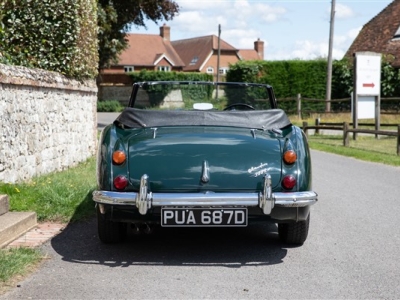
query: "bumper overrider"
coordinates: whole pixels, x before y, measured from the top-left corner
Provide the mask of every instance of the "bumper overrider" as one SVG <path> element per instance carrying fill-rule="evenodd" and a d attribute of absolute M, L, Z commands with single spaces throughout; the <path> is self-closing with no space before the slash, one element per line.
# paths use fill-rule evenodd
<path fill-rule="evenodd" d="M 228 207 L 236 206 L 243 207 L 259 207 L 265 215 L 269 215 L 275 206 L 286 207 L 303 207 L 315 204 L 318 200 L 318 195 L 312 191 L 290 192 L 272 192 L 271 181 L 271 175 L 265 174 L 263 181 L 263 191 L 258 193 L 219 193 L 211 192 L 189 193 L 152 193 L 148 186 L 149 178 L 146 174 L 141 177 L 139 192 L 93 191 L 93 199 L 96 203 L 112 205 L 128 205 L 136 206 L 140 214 L 146 215 L 149 209 L 153 207 Z"/>

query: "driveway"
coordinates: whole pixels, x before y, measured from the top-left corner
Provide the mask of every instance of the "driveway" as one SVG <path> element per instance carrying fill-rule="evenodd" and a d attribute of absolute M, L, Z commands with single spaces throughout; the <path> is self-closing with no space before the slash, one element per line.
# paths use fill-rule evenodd
<path fill-rule="evenodd" d="M 120 113 L 114 113 L 98 112 L 97 115 L 97 123 L 98 129 L 102 129 L 109 124 L 110 124 L 118 117 Z"/>
<path fill-rule="evenodd" d="M 293 247 L 280 243 L 275 225 L 254 225 L 244 228 L 198 228 L 186 229 L 160 228 L 151 235 L 139 235 L 132 231 L 125 243 L 114 245 L 104 245 L 98 241 L 95 219 L 68 225 L 64 231 L 41 247 L 46 259 L 37 271 L 19 283 L 19 287 L 0 297 L 0 299 L 324 299 L 398 299 L 400 294 L 400 273 L 398 219 L 400 214 L 399 189 L 400 168 L 359 161 L 355 159 L 312 150 L 314 180 L 313 189 L 319 193 L 319 202 L 312 207 L 309 237 L 302 247 Z"/>

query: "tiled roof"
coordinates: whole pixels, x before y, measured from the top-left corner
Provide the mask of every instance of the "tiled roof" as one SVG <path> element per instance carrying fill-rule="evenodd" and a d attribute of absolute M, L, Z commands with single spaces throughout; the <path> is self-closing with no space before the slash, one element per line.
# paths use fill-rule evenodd
<path fill-rule="evenodd" d="M 252 49 L 240 49 L 239 51 L 239 55 L 242 60 L 257 60 L 261 59 L 258 54 L 256 50 Z"/>
<path fill-rule="evenodd" d="M 206 36 L 193 38 L 174 41 L 171 41 L 171 44 L 182 59 L 186 66 L 185 66 L 184 70 L 187 71 L 199 70 L 201 66 L 213 52 L 213 51 L 218 50 L 218 37 L 214 35 L 209 35 L 211 36 Z M 221 51 L 230 51 L 237 52 L 238 50 L 232 46 L 221 39 L 220 42 L 220 47 Z"/>
<path fill-rule="evenodd" d="M 174 67 L 183 67 L 184 63 L 176 52 L 172 46 L 170 41 L 163 39 L 160 35 L 142 34 L 127 34 L 128 48 L 121 53 L 118 60 L 118 65 L 152 66 L 162 57 L 169 61 Z M 140 47 L 135 47 L 135 45 L 140 45 Z"/>
<path fill-rule="evenodd" d="M 394 66 L 400 67 L 400 39 L 393 39 L 400 26 L 400 0 L 395 0 L 385 8 L 377 15 L 366 24 L 365 24 L 360 32 L 346 53 L 345 57 L 351 58 L 355 52 L 366 52 L 366 51 L 392 55 L 396 58 L 393 62 Z"/>

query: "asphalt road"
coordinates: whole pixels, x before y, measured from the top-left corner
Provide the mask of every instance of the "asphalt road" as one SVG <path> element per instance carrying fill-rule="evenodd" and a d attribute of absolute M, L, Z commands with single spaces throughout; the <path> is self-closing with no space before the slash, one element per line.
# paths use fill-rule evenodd
<path fill-rule="evenodd" d="M 289 247 L 279 242 L 275 226 L 255 226 L 239 229 L 159 229 L 152 235 L 130 235 L 126 243 L 118 245 L 102 245 L 97 238 L 95 220 L 70 225 L 60 234 L 41 248 L 48 258 L 37 271 L 0 299 L 278 299 L 398 299 L 400 294 L 400 261 L 398 253 L 400 246 L 400 233 L 398 226 L 400 211 L 399 183 L 400 168 L 365 162 L 312 150 L 314 180 L 313 185 L 319 196 L 319 202 L 312 207 L 309 237 L 302 247 Z"/>
<path fill-rule="evenodd" d="M 98 113 L 97 114 L 97 125 L 98 129 L 102 129 L 107 125 L 113 123 L 114 120 L 118 117 L 120 113 L 106 113 L 100 112 Z"/>

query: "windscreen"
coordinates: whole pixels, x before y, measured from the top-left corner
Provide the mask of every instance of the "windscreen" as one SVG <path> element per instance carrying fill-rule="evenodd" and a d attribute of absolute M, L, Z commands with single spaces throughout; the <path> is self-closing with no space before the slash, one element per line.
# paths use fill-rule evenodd
<path fill-rule="evenodd" d="M 151 82 L 138 85 L 134 95 L 132 95 L 130 106 L 136 108 L 143 109 L 206 110 L 267 110 L 273 108 L 274 104 L 271 92 L 266 85 L 250 84 L 221 83 L 205 82 L 198 83 L 194 82 L 173 83 L 171 82 Z"/>

